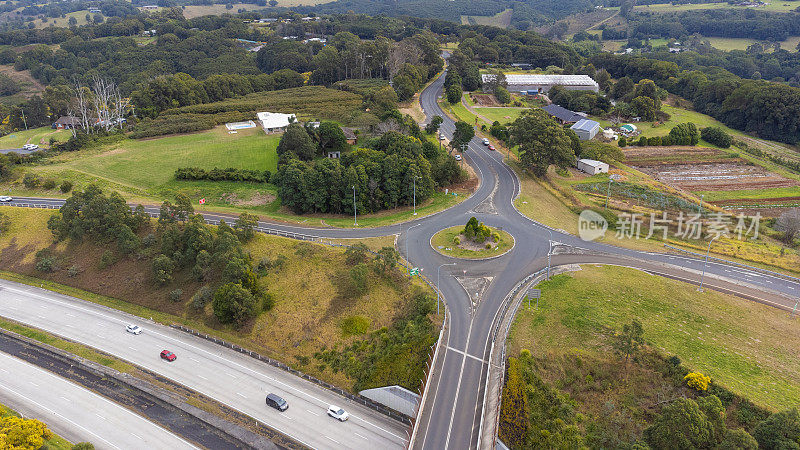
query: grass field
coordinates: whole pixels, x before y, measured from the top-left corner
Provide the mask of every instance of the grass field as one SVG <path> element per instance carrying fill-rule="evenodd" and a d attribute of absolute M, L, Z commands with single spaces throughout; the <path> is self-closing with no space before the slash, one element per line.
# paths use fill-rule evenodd
<path fill-rule="evenodd" d="M 507 28 L 510 24 L 513 12 L 513 9 L 507 9 L 492 16 L 469 16 L 461 15 L 461 25 L 479 25 L 494 26 L 502 28 Z"/>
<path fill-rule="evenodd" d="M 105 18 L 102 14 L 90 14 L 88 9 L 84 10 L 67 13 L 64 18 L 60 17 L 54 18 L 46 18 L 47 22 L 42 21 L 40 18 L 33 21 L 35 28 L 41 29 L 53 25 L 57 27 L 69 27 L 69 18 L 73 17 L 77 20 L 76 26 L 87 25 L 86 16 L 88 14 L 92 17 L 99 15 Z"/>
<path fill-rule="evenodd" d="M 713 47 L 723 51 L 740 50 L 745 50 L 750 45 L 757 42 L 762 42 L 754 39 L 740 38 L 731 38 L 709 37 L 704 38 L 704 40 L 708 40 Z M 800 36 L 793 36 L 781 42 L 781 48 L 790 51 L 795 51 L 797 46 L 800 41 Z M 771 46 L 767 52 L 772 52 Z"/>
<path fill-rule="evenodd" d="M 511 249 L 514 245 L 514 239 L 510 234 L 502 230 L 491 228 L 492 232 L 499 234 L 499 241 L 496 246 L 490 249 L 482 248 L 475 250 L 457 247 L 454 243 L 454 240 L 457 236 L 461 242 L 465 242 L 465 238 L 461 235 L 464 229 L 464 226 L 455 226 L 438 231 L 431 239 L 431 244 L 435 250 L 447 256 L 466 259 L 478 259 L 487 258 L 500 255 Z M 483 247 L 479 243 L 476 247 Z"/>
<path fill-rule="evenodd" d="M 5 149 L 20 148 L 25 144 L 29 143 L 44 146 L 49 145 L 50 138 L 53 137 L 60 142 L 68 140 L 71 136 L 70 130 L 54 130 L 49 127 L 40 127 L 35 129 L 16 131 L 4 136 L 0 137 L 0 149 Z"/>
<path fill-rule="evenodd" d="M 475 111 L 488 119 L 492 122 L 497 121 L 502 124 L 509 123 L 513 121 L 522 114 L 522 112 L 530 108 L 516 107 L 475 107 Z"/>
<path fill-rule="evenodd" d="M 705 201 L 712 201 L 738 199 L 767 199 L 783 197 L 800 197 L 800 185 L 793 187 L 764 189 L 746 190 L 716 191 L 701 191 L 693 192 L 697 195 L 704 195 Z"/>
<path fill-rule="evenodd" d="M 52 438 L 45 441 L 45 448 L 49 450 L 70 450 L 73 448 L 73 444 L 63 438 L 59 436 L 54 433 Z M 20 414 L 0 403 L 0 418 L 12 416 L 20 417 Z"/>
<path fill-rule="evenodd" d="M 800 363 L 795 354 L 800 342 L 796 321 L 785 312 L 736 297 L 711 291 L 698 293 L 694 286 L 625 268 L 585 266 L 579 272 L 559 276 L 539 284 L 542 294 L 539 310 L 522 306 L 513 325 L 508 344 L 511 354 L 516 354 L 524 347 L 536 355 L 578 350 L 587 354 L 609 353 L 604 337 L 609 330 L 621 330 L 622 325 L 636 318 L 643 324 L 645 341 L 652 347 L 679 357 L 689 369 L 700 371 L 712 377 L 715 381 L 769 409 L 782 409 L 795 406 L 800 394 Z"/>

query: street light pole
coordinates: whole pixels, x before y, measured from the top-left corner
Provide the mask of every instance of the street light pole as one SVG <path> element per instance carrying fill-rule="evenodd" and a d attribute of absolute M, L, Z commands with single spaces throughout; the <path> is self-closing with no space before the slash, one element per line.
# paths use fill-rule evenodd
<path fill-rule="evenodd" d="M 699 292 L 702 292 L 704 277 L 708 260 L 709 259 L 710 249 L 713 242 L 715 240 L 720 236 L 718 235 L 717 235 L 709 241 L 708 250 L 707 248 L 707 253 L 703 267 L 703 270 L 701 276 L 700 285 L 698 289 Z"/>
<path fill-rule="evenodd" d="M 440 308 L 439 304 L 440 300 L 440 283 L 439 285 L 440 279 L 440 272 L 441 267 L 445 266 L 449 266 L 456 265 L 456 263 L 444 263 L 446 264 L 441 264 L 437 269 L 437 282 L 436 286 L 437 294 L 437 315 L 441 314 L 440 313 Z"/>
<path fill-rule="evenodd" d="M 698 215 L 702 215 L 702 204 L 704 196 L 704 194 L 701 194 L 701 198 L 698 204 Z"/>
<path fill-rule="evenodd" d="M 358 226 L 357 221 L 357 215 L 356 196 L 356 189 L 354 185 L 352 186 L 353 192 L 353 196 L 354 216 L 354 226 Z"/>
<path fill-rule="evenodd" d="M 413 194 L 413 215 L 415 216 L 417 215 L 416 208 L 416 179 L 420 178 L 422 178 L 418 176 L 414 176 L 413 179 L 413 187 L 414 185 Z"/>
<path fill-rule="evenodd" d="M 611 176 L 609 176 L 607 190 L 607 196 L 605 205 L 605 209 L 608 209 L 609 200 L 610 192 L 610 186 L 613 181 L 613 177 L 612 179 Z"/>

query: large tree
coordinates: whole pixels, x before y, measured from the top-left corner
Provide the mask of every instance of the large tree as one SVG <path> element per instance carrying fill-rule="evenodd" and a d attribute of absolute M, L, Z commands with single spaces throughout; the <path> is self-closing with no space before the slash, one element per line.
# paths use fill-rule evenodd
<path fill-rule="evenodd" d="M 460 149 L 466 147 L 471 140 L 475 136 L 475 132 L 473 126 L 466 122 L 462 121 L 455 122 L 455 131 L 452 138 L 451 142 L 451 146 L 455 149 Z"/>
<path fill-rule="evenodd" d="M 323 156 L 330 152 L 338 151 L 343 153 L 348 148 L 347 139 L 340 127 L 335 122 L 322 122 L 319 127 L 317 133 L 319 140 L 319 146 L 320 152 Z"/>
<path fill-rule="evenodd" d="M 519 146 L 520 161 L 537 176 L 542 176 L 546 174 L 548 168 L 552 164 L 565 168 L 572 164 L 575 158 L 575 154 L 570 136 L 571 131 L 566 130 L 551 117 L 540 109 L 529 109 L 509 126 L 510 144 Z"/>
<path fill-rule="evenodd" d="M 282 155 L 288 152 L 292 152 L 299 158 L 303 160 L 311 160 L 315 156 L 317 147 L 312 139 L 300 124 L 294 123 L 289 125 L 286 131 L 281 138 L 276 150 L 278 155 Z"/>

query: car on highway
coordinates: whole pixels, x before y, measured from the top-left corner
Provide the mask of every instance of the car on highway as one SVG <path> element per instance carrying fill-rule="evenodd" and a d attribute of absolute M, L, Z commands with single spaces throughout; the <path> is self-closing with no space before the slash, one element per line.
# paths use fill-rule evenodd
<path fill-rule="evenodd" d="M 491 151 L 495 151 L 496 149 L 493 145 L 489 144 L 491 145 L 488 145 L 488 149 Z"/>
<path fill-rule="evenodd" d="M 35 144 L 24 144 L 22 148 L 25 150 L 31 151 L 36 150 L 40 147 L 39 146 Z"/>
<path fill-rule="evenodd" d="M 13 198 L 9 196 L 0 196 L 0 202 L 9 202 L 13 201 Z"/>
<path fill-rule="evenodd" d="M 162 350 L 161 354 L 160 352 L 160 357 L 170 362 L 176 360 L 176 355 L 172 352 L 168 350 Z"/>
<path fill-rule="evenodd" d="M 142 333 L 142 328 L 137 325 L 134 325 L 130 324 L 126 326 L 126 331 L 131 334 L 138 335 Z"/>
<path fill-rule="evenodd" d="M 288 407 L 288 402 L 281 397 L 273 393 L 269 393 L 266 397 L 266 403 L 267 405 L 280 411 L 285 411 Z"/>
<path fill-rule="evenodd" d="M 349 415 L 346 411 L 339 407 L 333 405 L 329 405 L 327 413 L 329 416 L 334 418 L 342 422 L 348 420 Z"/>
<path fill-rule="evenodd" d="M 456 156 L 454 157 L 456 161 L 460 161 L 462 160 L 462 156 L 457 154 L 458 155 L 454 155 Z"/>
<path fill-rule="evenodd" d="M 490 140 L 489 142 L 488 138 L 483 138 L 483 145 L 488 146 L 490 145 Z"/>

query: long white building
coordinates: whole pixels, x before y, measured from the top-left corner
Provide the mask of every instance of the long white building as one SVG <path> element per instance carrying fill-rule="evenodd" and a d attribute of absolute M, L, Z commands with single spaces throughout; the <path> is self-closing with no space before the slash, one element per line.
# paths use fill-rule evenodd
<path fill-rule="evenodd" d="M 545 93 L 555 86 L 561 86 L 568 90 L 584 90 L 598 92 L 600 87 L 592 78 L 587 75 L 555 75 L 533 74 L 505 74 L 508 91 L 528 93 L 530 94 L 537 93 Z M 483 82 L 491 81 L 496 75 L 493 74 L 482 74 Z"/>

